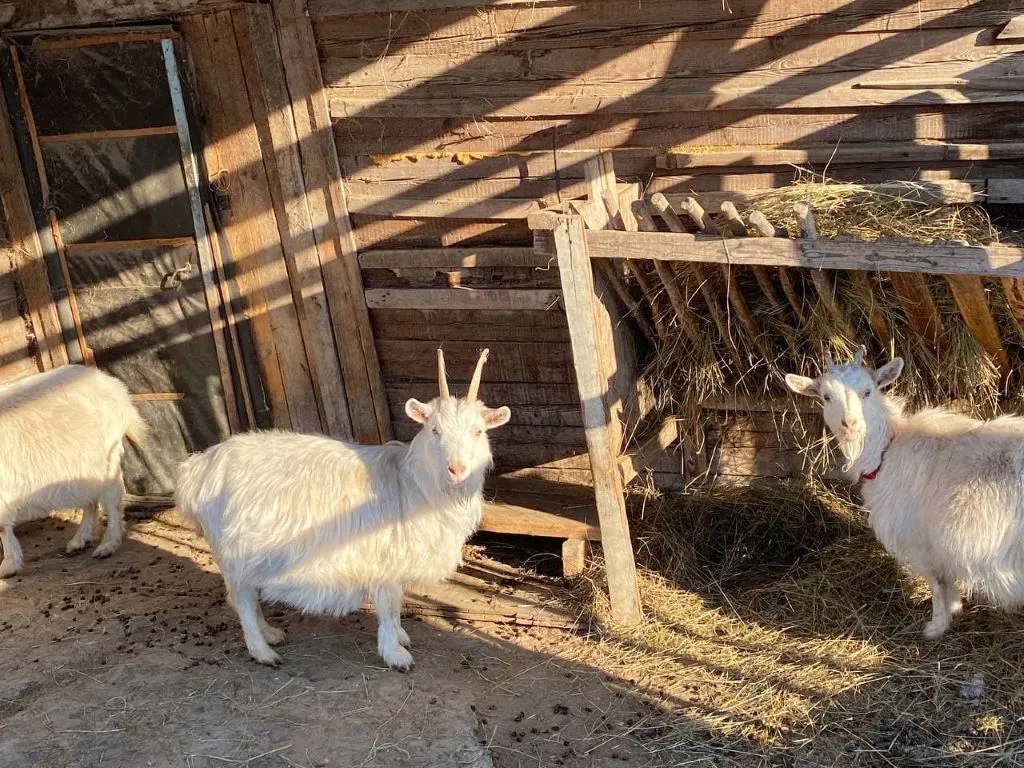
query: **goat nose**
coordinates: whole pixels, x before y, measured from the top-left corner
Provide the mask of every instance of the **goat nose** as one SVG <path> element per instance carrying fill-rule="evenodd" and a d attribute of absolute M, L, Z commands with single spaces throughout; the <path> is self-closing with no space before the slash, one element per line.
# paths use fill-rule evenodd
<path fill-rule="evenodd" d="M 847 419 L 842 419 L 841 423 L 844 428 L 853 428 L 859 425 L 859 421 L 857 418 L 851 418 Z"/>
<path fill-rule="evenodd" d="M 447 468 L 450 475 L 454 478 L 458 478 L 463 476 L 466 472 L 466 468 L 464 464 L 460 463 L 452 463 Z"/>

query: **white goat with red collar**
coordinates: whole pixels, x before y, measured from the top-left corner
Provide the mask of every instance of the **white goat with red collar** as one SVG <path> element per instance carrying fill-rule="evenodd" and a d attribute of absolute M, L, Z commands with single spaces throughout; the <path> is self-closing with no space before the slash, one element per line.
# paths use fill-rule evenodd
<path fill-rule="evenodd" d="M 835 365 L 829 359 L 827 371 L 815 379 L 788 373 L 786 383 L 795 393 L 815 397 L 823 404 L 824 418 L 851 470 L 863 484 L 863 496 L 873 531 L 888 552 L 925 578 L 931 587 L 933 615 L 923 632 L 928 639 L 938 638 L 950 627 L 952 616 L 961 610 L 960 589 L 985 597 L 998 606 L 1010 609 L 1024 604 L 1024 419 L 1011 416 L 982 421 L 937 408 L 905 416 L 902 401 L 881 391 L 897 379 L 904 365 L 899 356 L 874 372 L 863 365 L 863 347 L 848 365 Z"/>
<path fill-rule="evenodd" d="M 199 524 L 225 580 L 228 601 L 239 615 L 247 648 L 256 661 L 273 666 L 282 660 L 269 646 L 284 641 L 284 632 L 266 623 L 258 600 L 286 603 L 306 613 L 342 615 L 358 609 L 368 594 L 379 617 L 378 652 L 391 667 L 406 669 L 414 662 L 407 648 L 410 639 L 399 623 L 404 589 L 429 586 L 450 576 L 461 563 L 463 545 L 481 521 L 483 481 L 493 461 L 486 432 L 509 422 L 510 408 L 487 409 L 476 397 L 487 350 L 481 354 L 465 399 L 449 395 L 442 354 L 438 350 L 439 397 L 426 404 L 410 398 L 404 410 L 424 427 L 410 443 L 363 446 L 319 436 L 272 432 L 240 434 L 185 461 L 180 471 L 175 497 L 182 513 Z"/>

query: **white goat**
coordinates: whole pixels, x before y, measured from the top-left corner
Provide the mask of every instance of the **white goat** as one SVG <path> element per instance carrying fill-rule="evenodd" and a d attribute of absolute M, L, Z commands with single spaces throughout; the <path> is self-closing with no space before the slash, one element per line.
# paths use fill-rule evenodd
<path fill-rule="evenodd" d="M 961 610 L 960 585 L 970 594 L 984 595 L 997 605 L 1011 609 L 1024 603 L 1024 419 L 1009 416 L 984 422 L 936 408 L 905 416 L 902 401 L 880 391 L 897 380 L 904 363 L 898 356 L 875 372 L 862 365 L 865 350 L 861 348 L 850 365 L 836 365 L 828 360 L 828 370 L 816 379 L 788 374 L 785 381 L 794 392 L 814 397 L 823 403 L 825 420 L 849 464 L 848 468 L 863 484 L 863 495 L 875 535 L 891 555 L 913 567 L 931 586 L 933 615 L 923 632 L 928 639 L 938 638 L 950 627 L 952 616 Z"/>
<path fill-rule="evenodd" d="M 121 468 L 125 436 L 139 444 L 146 434 L 146 426 L 135 408 L 123 383 L 99 370 L 78 365 L 69 365 L 0 385 L 0 536 L 4 558 L 0 566 L 0 578 L 18 574 L 23 564 L 23 554 L 13 528 L 19 523 L 48 516 L 50 512 L 64 508 L 83 508 L 82 522 L 67 547 L 68 554 L 82 550 L 93 540 L 99 503 L 107 514 L 107 525 L 102 541 L 93 554 L 97 557 L 109 556 L 119 547 L 123 534 L 123 484 Z"/>
<path fill-rule="evenodd" d="M 487 350 L 481 353 L 465 400 L 449 396 L 442 353 L 438 350 L 439 397 L 429 403 L 407 400 L 406 415 L 424 426 L 410 443 L 393 442 L 379 446 L 353 445 L 325 437 L 275 432 L 241 434 L 186 460 L 180 472 L 175 496 L 181 512 L 200 526 L 224 578 L 228 601 L 239 615 L 247 648 L 257 662 L 273 665 L 282 660 L 268 645 L 283 642 L 284 633 L 265 622 L 258 599 L 289 604 L 304 612 L 340 616 L 358 609 L 368 594 L 379 617 L 378 653 L 392 668 L 407 669 L 412 665 L 408 636 L 399 624 L 404 589 L 429 586 L 448 577 L 462 563 L 462 545 L 478 526 L 482 512 L 482 485 L 493 460 L 486 431 L 509 422 L 510 408 L 489 409 L 476 399 Z"/>

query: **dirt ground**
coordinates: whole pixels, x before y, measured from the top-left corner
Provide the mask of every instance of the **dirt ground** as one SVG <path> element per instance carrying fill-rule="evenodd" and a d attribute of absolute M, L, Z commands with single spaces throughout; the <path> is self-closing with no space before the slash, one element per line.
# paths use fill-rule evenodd
<path fill-rule="evenodd" d="M 407 617 L 417 667 L 407 675 L 384 669 L 375 652 L 375 619 L 367 614 L 329 621 L 270 608 L 267 618 L 288 631 L 282 668 L 270 669 L 251 663 L 204 543 L 188 530 L 157 520 L 135 521 L 124 547 L 107 561 L 63 555 L 74 515 L 20 527 L 27 562 L 22 575 L 0 586 L 0 768 L 137 768 L 449 766 L 513 768 L 656 766 L 920 768 L 1024 766 L 1024 616 L 970 603 L 947 636 L 932 643 L 919 635 L 929 613 L 927 589 L 881 551 L 854 506 L 798 503 L 795 495 L 772 509 L 763 494 L 744 506 L 732 497 L 717 506 L 667 507 L 665 524 L 652 526 L 654 508 L 635 509 L 641 592 L 647 618 L 638 628 L 614 630 L 593 620 L 607 611 L 596 568 L 569 589 L 545 569 L 544 554 L 503 550 L 505 539 L 489 541 L 484 560 L 476 547 L 468 571 L 481 572 L 498 561 L 528 566 L 497 582 L 502 599 L 541 602 L 543 611 L 579 619 L 574 630 Z M 666 541 L 687 544 L 671 557 Z"/>
<path fill-rule="evenodd" d="M 650 764 L 654 758 L 642 743 L 646 729 L 655 728 L 660 715 L 602 672 L 566 658 L 565 643 L 582 642 L 563 631 L 454 623 L 440 618 L 406 619 L 417 667 L 408 675 L 386 670 L 375 653 L 375 618 L 366 614 L 333 621 L 269 609 L 268 619 L 288 632 L 282 668 L 266 669 L 248 660 L 236 618 L 224 604 L 222 583 L 201 541 L 188 531 L 155 521 L 135 522 L 122 549 L 108 560 L 64 556 L 74 514 L 18 528 L 27 563 L 20 577 L 9 580 L 0 593 L 0 763 L 5 768 L 275 766 L 470 766 L 609 766 Z"/>

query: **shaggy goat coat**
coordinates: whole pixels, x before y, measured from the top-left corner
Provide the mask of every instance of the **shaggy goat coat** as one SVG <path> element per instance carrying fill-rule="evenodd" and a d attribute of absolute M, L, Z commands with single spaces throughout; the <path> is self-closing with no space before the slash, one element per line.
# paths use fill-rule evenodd
<path fill-rule="evenodd" d="M 929 581 L 933 596 L 933 619 L 924 630 L 927 637 L 938 637 L 949 627 L 952 615 L 961 609 L 959 587 L 1007 609 L 1024 605 L 1024 418 L 1006 417 L 983 421 L 936 408 L 904 416 L 902 402 L 879 391 L 898 376 L 903 364 L 899 357 L 874 373 L 860 364 L 861 351 L 851 366 L 833 366 L 817 380 L 786 377 L 793 390 L 824 400 L 826 422 L 850 460 L 849 468 L 862 482 L 862 492 L 873 532 L 887 551 Z"/>
<path fill-rule="evenodd" d="M 258 604 L 259 596 L 296 607 L 303 612 L 340 616 L 358 609 L 369 594 L 380 618 L 377 650 L 392 667 L 407 668 L 413 660 L 404 647 L 409 639 L 398 623 L 403 590 L 429 586 L 449 576 L 461 564 L 462 546 L 482 519 L 482 485 L 492 459 L 485 431 L 508 421 L 508 408 L 489 410 L 473 399 L 440 398 L 426 404 L 410 400 L 406 412 L 425 426 L 409 444 L 394 442 L 381 446 L 355 445 L 324 437 L 275 432 L 240 434 L 184 462 L 175 494 L 181 511 L 198 523 L 224 576 L 229 601 L 238 611 L 249 652 L 260 663 L 275 664 L 281 660 L 267 645 L 283 640 L 283 634 L 265 622 Z"/>
<path fill-rule="evenodd" d="M 137 443 L 145 437 L 146 427 L 122 382 L 98 370 L 78 365 L 69 365 L 0 385 L 0 537 L 5 551 L 0 576 L 11 576 L 20 570 L 24 558 L 12 528 L 18 523 L 47 516 L 52 511 L 64 508 L 84 508 L 82 522 L 66 550 L 71 553 L 82 549 L 92 540 L 99 503 L 107 514 L 107 528 L 95 554 L 98 558 L 112 554 L 120 544 L 123 530 L 122 503 L 124 489 L 121 470 L 125 436 Z"/>

